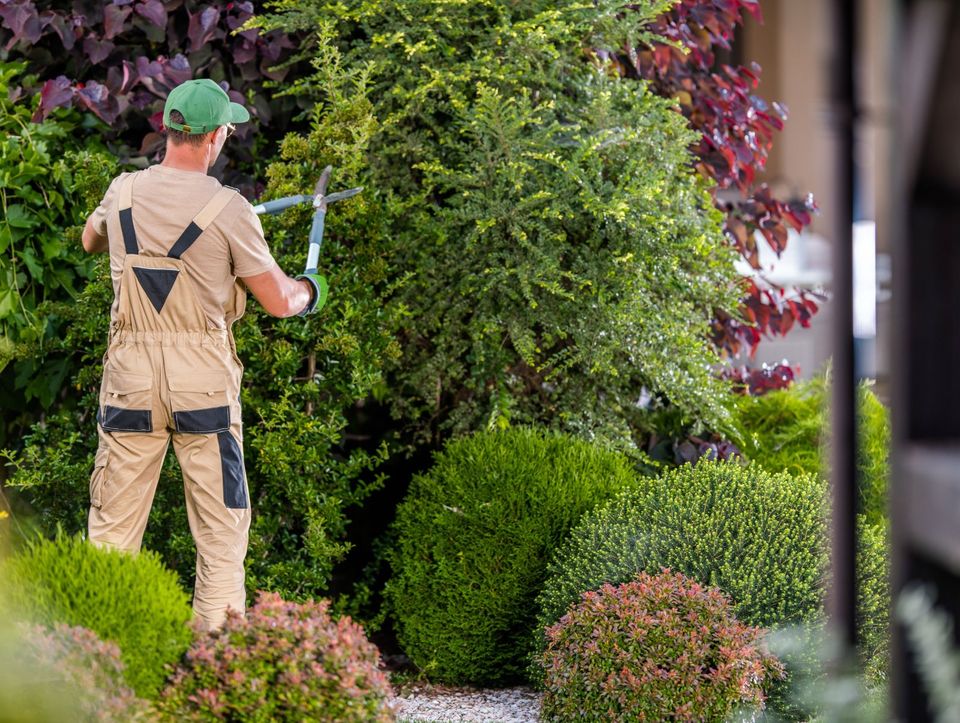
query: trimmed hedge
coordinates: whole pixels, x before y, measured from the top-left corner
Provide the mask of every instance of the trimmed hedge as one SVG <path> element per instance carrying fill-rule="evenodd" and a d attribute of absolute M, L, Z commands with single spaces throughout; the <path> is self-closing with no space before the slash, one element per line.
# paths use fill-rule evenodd
<path fill-rule="evenodd" d="M 636 479 L 629 460 L 621 454 L 570 436 L 526 428 L 515 428 L 482 433 L 452 442 L 436 458 L 433 468 L 413 480 L 409 494 L 399 507 L 395 526 L 399 539 L 392 557 L 393 576 L 384 593 L 395 619 L 399 642 L 415 664 L 435 680 L 456 683 L 503 684 L 522 678 L 535 616 L 535 600 L 545 578 L 548 557 L 583 513 Z"/>
<path fill-rule="evenodd" d="M 738 618 L 748 624 L 764 627 L 816 619 L 822 607 L 822 578 L 826 565 L 826 485 L 814 475 L 772 474 L 758 467 L 729 462 L 702 461 L 696 465 L 679 467 L 658 478 L 644 478 L 608 503 L 587 514 L 550 562 L 548 579 L 539 598 L 535 644 L 542 650 L 545 629 L 554 624 L 585 591 L 597 589 L 604 583 L 617 584 L 631 580 L 639 571 L 656 572 L 666 567 L 682 573 L 706 585 L 718 587 L 731 597 Z"/>
<path fill-rule="evenodd" d="M 89 628 L 103 640 L 116 643 L 120 648 L 127 682 L 139 696 L 154 697 L 166 677 L 165 666 L 175 664 L 193 639 L 189 624 L 192 613 L 187 595 L 180 587 L 175 573 L 165 568 L 154 553 L 142 552 L 136 556 L 117 551 L 98 548 L 78 537 L 62 537 L 52 541 L 38 541 L 30 544 L 23 552 L 8 559 L 0 570 L 0 578 L 7 584 L 11 603 L 17 614 L 36 623 L 48 626 L 58 623 Z"/>
<path fill-rule="evenodd" d="M 861 634 L 860 653 L 867 677 L 872 681 L 881 682 L 886 679 L 889 656 L 889 613 L 891 604 L 890 575 L 890 559 L 886 527 L 869 524 L 864 516 L 858 516 L 858 551 L 857 570 L 858 592 L 858 619 Z"/>
<path fill-rule="evenodd" d="M 546 721 L 594 720 L 721 721 L 741 707 L 759 709 L 764 703 L 763 687 L 769 679 L 783 677 L 783 666 L 762 647 L 762 630 L 744 625 L 734 617 L 729 599 L 718 590 L 706 588 L 680 574 L 666 570 L 658 575 L 639 574 L 635 580 L 616 586 L 606 584 L 597 591 L 586 592 L 564 617 L 547 631 L 548 646 L 540 659 L 545 671 L 542 719 Z"/>

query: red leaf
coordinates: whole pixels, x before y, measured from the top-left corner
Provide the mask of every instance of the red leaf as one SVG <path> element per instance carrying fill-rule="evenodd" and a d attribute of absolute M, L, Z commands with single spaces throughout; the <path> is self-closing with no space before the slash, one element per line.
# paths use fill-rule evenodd
<path fill-rule="evenodd" d="M 83 49 L 92 64 L 97 65 L 104 61 L 108 57 L 115 47 L 114 43 L 108 40 L 101 40 L 90 34 L 83 42 Z"/>
<path fill-rule="evenodd" d="M 130 7 L 122 7 L 111 4 L 104 7 L 104 38 L 111 39 L 125 30 L 126 22 L 132 11 Z"/>
<path fill-rule="evenodd" d="M 33 117 L 34 122 L 39 122 L 46 118 L 54 108 L 69 106 L 73 101 L 75 90 L 71 81 L 62 75 L 54 79 L 46 81 L 41 90 L 41 100 L 38 108 Z"/>

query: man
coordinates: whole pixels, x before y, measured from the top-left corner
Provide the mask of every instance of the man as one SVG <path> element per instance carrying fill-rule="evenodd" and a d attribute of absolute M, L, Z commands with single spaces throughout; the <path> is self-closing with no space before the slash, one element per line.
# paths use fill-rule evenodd
<path fill-rule="evenodd" d="M 279 269 L 266 244 L 258 217 L 243 196 L 207 175 L 237 123 L 249 121 L 249 113 L 211 80 L 192 80 L 173 88 L 165 104 L 166 154 L 162 163 L 134 173 L 125 173 L 114 179 L 100 204 L 87 221 L 81 242 L 88 253 L 108 251 L 115 294 L 97 418 L 99 445 L 90 485 L 89 536 L 92 543 L 132 551 L 139 550 L 166 450 L 171 439 L 182 470 L 189 525 L 197 547 L 194 615 L 209 629 L 221 625 L 227 606 L 242 612 L 245 605 L 244 566 L 250 520 L 249 496 L 243 462 L 240 396 L 241 369 L 230 327 L 244 313 L 247 287 L 270 315 L 283 317 L 314 312 L 323 302 L 327 284 L 321 276 L 291 278 Z"/>

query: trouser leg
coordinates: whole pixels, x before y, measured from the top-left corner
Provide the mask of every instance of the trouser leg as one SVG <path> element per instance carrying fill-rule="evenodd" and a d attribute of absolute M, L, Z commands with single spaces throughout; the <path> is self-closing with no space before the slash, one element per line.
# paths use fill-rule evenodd
<path fill-rule="evenodd" d="M 175 449 L 183 474 L 188 520 L 197 548 L 196 581 L 193 606 L 195 615 L 209 630 L 222 624 L 228 606 L 242 613 L 245 608 L 244 566 L 250 522 L 250 509 L 242 456 L 242 435 L 240 425 L 235 423 L 229 431 L 210 434 L 175 433 L 173 437 Z"/>
<path fill-rule="evenodd" d="M 146 433 L 132 432 L 106 432 L 98 426 L 99 446 L 90 485 L 91 505 L 88 516 L 88 537 L 94 544 L 139 552 L 170 435 L 166 430 Z"/>

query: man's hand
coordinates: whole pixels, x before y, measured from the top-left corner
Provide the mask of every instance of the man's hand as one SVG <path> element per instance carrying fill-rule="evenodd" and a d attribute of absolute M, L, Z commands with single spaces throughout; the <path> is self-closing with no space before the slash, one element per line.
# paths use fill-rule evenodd
<path fill-rule="evenodd" d="M 89 253 L 107 252 L 108 248 L 108 238 L 99 234 L 95 229 L 92 222 L 92 218 L 88 218 L 82 234 L 82 244 L 85 251 Z"/>
<path fill-rule="evenodd" d="M 298 315 L 303 316 L 314 313 L 322 308 L 326 301 L 328 293 L 328 284 L 326 279 L 323 275 L 316 273 L 307 273 L 296 276 L 296 280 L 306 280 L 311 284 L 312 288 L 311 301 Z"/>
<path fill-rule="evenodd" d="M 290 317 L 298 314 L 312 304 L 314 289 L 314 282 L 308 279 L 292 279 L 275 264 L 270 270 L 250 277 L 243 277 L 243 281 L 268 314 L 278 317 Z"/>

